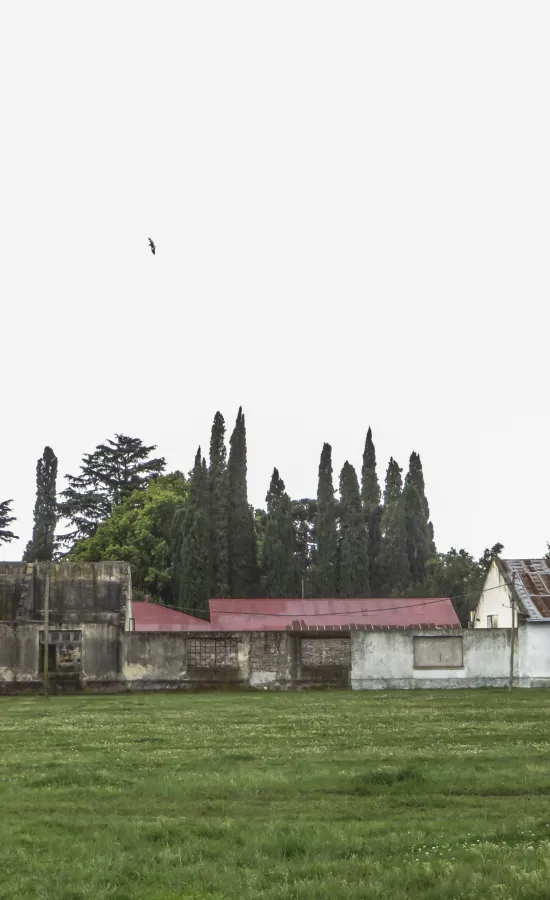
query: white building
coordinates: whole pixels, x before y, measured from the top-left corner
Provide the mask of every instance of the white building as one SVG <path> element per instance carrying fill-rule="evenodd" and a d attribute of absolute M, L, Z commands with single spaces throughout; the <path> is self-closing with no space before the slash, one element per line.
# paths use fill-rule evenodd
<path fill-rule="evenodd" d="M 548 559 L 522 559 L 502 560 L 495 557 L 488 572 L 473 619 L 474 628 L 510 628 L 514 617 L 514 625 L 525 623 L 538 624 L 550 624 L 550 567 Z"/>

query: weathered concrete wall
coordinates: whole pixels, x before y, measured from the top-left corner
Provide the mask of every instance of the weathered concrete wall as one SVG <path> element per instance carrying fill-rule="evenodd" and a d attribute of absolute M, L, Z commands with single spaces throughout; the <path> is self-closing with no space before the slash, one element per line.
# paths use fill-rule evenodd
<path fill-rule="evenodd" d="M 519 667 L 520 685 L 526 687 L 550 686 L 550 624 L 540 624 L 528 623 L 519 628 Z"/>
<path fill-rule="evenodd" d="M 360 689 L 507 686 L 509 677 L 510 653 L 510 630 L 486 629 L 460 631 L 374 630 L 318 636 L 294 632 L 237 633 L 215 632 L 125 632 L 110 623 L 83 623 L 50 630 L 50 682 L 52 690 L 76 690 L 87 687 L 95 690 L 208 689 L 228 688 L 285 690 L 327 686 Z M 0 623 L 0 693 L 42 689 L 43 653 L 43 627 L 41 623 Z M 514 652 L 515 683 L 519 686 L 550 686 L 550 627 L 527 625 L 520 628 Z"/>
<path fill-rule="evenodd" d="M 0 621 L 43 621 L 46 575 L 50 575 L 50 621 L 51 625 L 90 622 L 118 624 L 122 627 L 128 627 L 128 620 L 131 614 L 131 571 L 128 563 L 118 562 L 90 563 L 83 562 L 57 563 L 0 563 Z"/>
<path fill-rule="evenodd" d="M 504 686 L 508 683 L 510 660 L 510 631 L 506 629 L 468 629 L 457 634 L 439 631 L 427 632 L 392 630 L 376 632 L 352 632 L 352 661 L 351 684 L 353 689 L 463 687 Z M 415 638 L 424 643 L 428 637 L 434 642 L 462 641 L 462 665 L 455 665 L 461 656 L 454 647 L 450 652 L 446 647 L 441 654 L 442 663 L 437 661 L 436 656 L 432 654 L 433 668 L 429 663 L 430 656 L 425 649 L 415 654 Z M 514 671 L 518 675 L 518 654 L 516 653 Z M 415 665 L 415 655 L 420 664 Z"/>
<path fill-rule="evenodd" d="M 510 628 L 512 624 L 511 594 L 510 589 L 496 561 L 493 560 L 486 578 L 474 616 L 474 628 L 479 629 L 487 629 L 488 625 L 488 616 L 496 617 L 499 628 Z M 517 614 L 514 614 L 514 624 L 517 625 Z"/>

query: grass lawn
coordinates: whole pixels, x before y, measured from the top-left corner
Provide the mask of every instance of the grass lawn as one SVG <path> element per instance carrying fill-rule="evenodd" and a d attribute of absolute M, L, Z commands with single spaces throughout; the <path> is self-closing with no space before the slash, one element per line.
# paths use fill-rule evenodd
<path fill-rule="evenodd" d="M 54 900 L 177 900 L 253 900 L 335 900 L 427 898 L 435 900 L 549 900 L 550 886 L 550 692 L 531 690 L 450 691 L 270 694 L 121 695 L 104 697 L 0 698 L 0 898 Z"/>

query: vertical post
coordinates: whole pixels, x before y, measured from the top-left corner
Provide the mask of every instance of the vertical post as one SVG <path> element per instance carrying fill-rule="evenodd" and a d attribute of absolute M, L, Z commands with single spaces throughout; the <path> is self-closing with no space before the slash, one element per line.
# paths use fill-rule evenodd
<path fill-rule="evenodd" d="M 303 569 L 302 568 L 301 583 L 301 594 L 303 600 L 305 596 L 305 586 Z"/>
<path fill-rule="evenodd" d="M 43 667 L 44 685 L 44 696 L 48 699 L 48 683 L 49 643 L 49 603 L 50 581 L 49 570 L 46 575 L 44 602 L 44 653 Z"/>
<path fill-rule="evenodd" d="M 514 657 L 515 629 L 515 573 L 512 574 L 512 590 L 511 605 L 512 615 L 511 638 L 510 664 L 509 690 L 512 690 L 513 679 Z"/>

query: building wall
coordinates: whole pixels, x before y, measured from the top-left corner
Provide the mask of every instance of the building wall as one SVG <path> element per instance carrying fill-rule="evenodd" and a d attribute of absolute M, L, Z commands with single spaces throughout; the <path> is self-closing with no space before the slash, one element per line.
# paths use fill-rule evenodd
<path fill-rule="evenodd" d="M 351 632 L 351 652 L 352 656 L 351 685 L 353 689 L 466 687 L 503 686 L 508 683 L 510 664 L 510 631 L 503 629 L 490 629 L 476 631 L 470 629 L 455 633 L 437 631 L 425 632 L 403 630 L 372 632 Z M 518 657 L 516 653 L 514 670 L 518 673 Z M 415 641 L 422 644 L 422 650 L 415 649 Z"/>
<path fill-rule="evenodd" d="M 313 635 L 309 632 L 229 632 L 123 632 L 119 627 L 105 623 L 86 623 L 51 630 L 50 684 L 52 692 L 88 688 L 94 690 L 208 689 L 270 689 L 283 690 L 323 687 L 350 687 L 354 689 L 492 687 L 508 686 L 510 663 L 510 629 L 388 630 Z M 42 689 L 44 645 L 42 641 L 43 627 L 40 623 L 0 623 L 0 693 Z M 518 630 L 514 650 L 514 672 L 517 686 L 550 686 L 550 627 L 526 624 Z"/>
<path fill-rule="evenodd" d="M 131 577 L 130 564 L 121 562 L 8 563 L 0 563 L 0 621 L 42 621 L 44 613 L 46 577 L 50 577 L 49 607 L 51 624 L 74 624 L 89 622 L 119 624 L 127 629 L 131 612 Z"/>
<path fill-rule="evenodd" d="M 489 627 L 488 622 L 488 616 L 497 616 L 498 628 L 510 628 L 512 624 L 511 591 L 496 562 L 494 560 L 491 565 L 475 612 L 474 627 L 478 629 L 485 629 Z"/>

